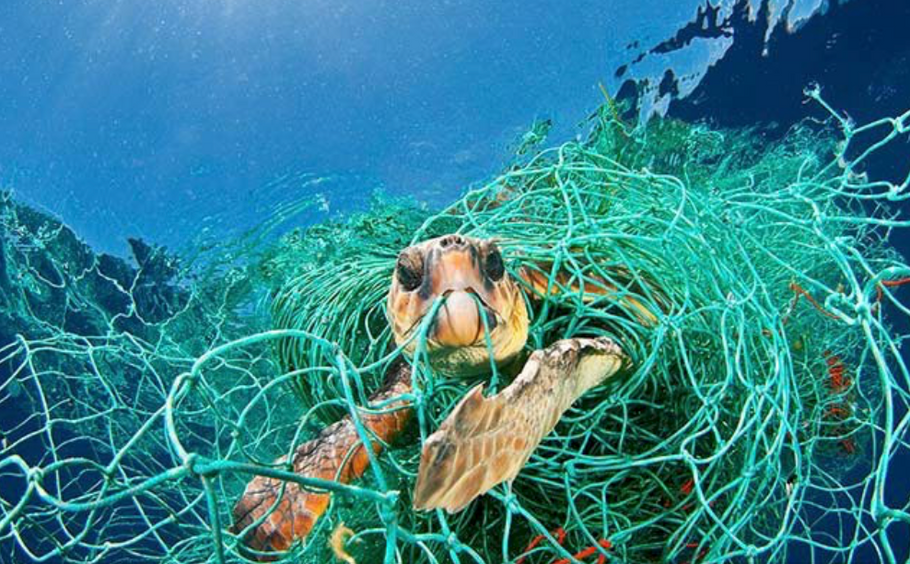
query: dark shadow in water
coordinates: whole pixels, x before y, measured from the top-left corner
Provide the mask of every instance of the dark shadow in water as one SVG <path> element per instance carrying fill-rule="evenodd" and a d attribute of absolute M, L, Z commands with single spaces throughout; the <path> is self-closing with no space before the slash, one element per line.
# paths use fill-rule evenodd
<path fill-rule="evenodd" d="M 711 68 L 697 88 L 687 97 L 670 104 L 670 115 L 687 120 L 708 119 L 721 126 L 751 126 L 757 123 L 776 124 L 779 131 L 808 116 L 824 117 L 819 108 L 807 105 L 803 90 L 811 84 L 818 83 L 827 102 L 860 123 L 886 116 L 896 116 L 910 107 L 910 43 L 907 26 L 910 21 L 910 3 L 902 0 L 855 0 L 842 5 L 834 3 L 824 16 L 811 18 L 795 33 L 787 33 L 783 24 L 777 27 L 765 47 L 768 9 L 765 2 L 755 21 L 749 22 L 746 1 L 739 1 L 730 18 L 722 22 L 711 21 L 717 12 L 701 11 L 696 25 L 685 26 L 686 33 L 665 44 L 678 48 L 694 37 L 714 37 L 717 27 L 733 30 L 734 41 L 726 55 Z M 869 167 L 879 177 L 894 181 L 905 179 L 910 158 L 910 144 L 894 143 L 870 161 Z"/>

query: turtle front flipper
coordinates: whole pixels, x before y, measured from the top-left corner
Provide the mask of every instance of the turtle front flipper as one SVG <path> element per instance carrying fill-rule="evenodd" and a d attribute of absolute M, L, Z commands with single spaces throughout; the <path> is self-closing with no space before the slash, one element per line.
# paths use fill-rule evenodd
<path fill-rule="evenodd" d="M 330 499 L 329 493 L 305 489 L 298 484 L 258 475 L 248 485 L 233 510 L 234 523 L 233 530 L 236 534 L 243 534 L 245 543 L 254 550 L 265 552 L 288 550 L 295 541 L 304 539 L 328 507 Z M 348 483 L 362 476 L 369 464 L 369 457 L 350 415 L 323 429 L 317 437 L 297 447 L 293 455 L 292 466 L 295 473 L 309 477 Z M 404 428 L 414 411 L 402 401 L 390 403 L 384 413 L 360 413 L 360 419 L 364 426 L 376 440 L 371 441 L 374 453 L 379 453 L 382 443 L 391 442 Z M 382 388 L 369 397 L 372 404 L 409 393 L 411 389 L 411 369 L 407 363 L 400 361 L 391 367 Z M 246 530 L 258 520 L 263 521 L 250 530 Z"/>
<path fill-rule="evenodd" d="M 516 379 L 500 393 L 488 398 L 482 395 L 483 385 L 473 388 L 459 403 L 438 429 L 424 444 L 413 501 L 415 509 L 443 508 L 452 513 L 459 511 L 474 499 L 500 483 L 513 480 L 540 442 L 554 427 L 564 412 L 585 392 L 618 372 L 628 364 L 628 358 L 610 338 L 601 337 L 563 340 L 533 353 Z"/>

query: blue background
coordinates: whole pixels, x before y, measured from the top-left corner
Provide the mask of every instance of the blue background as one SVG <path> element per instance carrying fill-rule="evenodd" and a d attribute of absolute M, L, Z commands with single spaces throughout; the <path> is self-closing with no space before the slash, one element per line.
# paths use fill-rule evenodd
<path fill-rule="evenodd" d="M 514 141 L 538 116 L 556 119 L 555 139 L 574 135 L 576 124 L 602 101 L 598 81 L 614 92 L 620 82 L 613 73 L 646 46 L 663 40 L 696 15 L 699 0 L 450 1 L 312 0 L 69 0 L 60 2 L 6 0 L 0 3 L 0 186 L 14 189 L 20 198 L 57 214 L 99 250 L 124 253 L 127 234 L 174 246 L 202 230 L 253 225 L 277 202 L 295 198 L 308 190 L 324 192 L 334 212 L 362 204 L 368 192 L 378 186 L 393 194 L 412 194 L 434 205 L 450 200 L 470 184 L 496 172 Z M 316 190 L 281 178 L 303 172 L 333 178 Z M 704 55 L 699 52 L 688 55 L 697 67 Z"/>

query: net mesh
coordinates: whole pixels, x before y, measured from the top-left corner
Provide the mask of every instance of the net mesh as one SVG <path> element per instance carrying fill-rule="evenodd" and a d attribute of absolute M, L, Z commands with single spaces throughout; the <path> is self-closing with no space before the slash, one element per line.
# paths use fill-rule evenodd
<path fill-rule="evenodd" d="M 594 115 L 588 137 L 547 150 L 523 151 L 504 173 L 439 212 L 385 199 L 363 214 L 287 233 L 276 244 L 258 234 L 212 249 L 190 263 L 134 240 L 135 266 L 90 252 L 66 227 L 3 197 L 0 220 L 3 233 L 0 280 L 9 344 L 0 349 L 0 560 L 226 562 L 248 558 L 230 528 L 232 507 L 254 474 L 269 474 L 333 492 L 332 504 L 305 541 L 280 559 L 332 562 L 327 540 L 342 521 L 354 532 L 345 549 L 360 562 L 680 562 L 781 561 L 797 555 L 824 561 L 896 561 L 910 521 L 908 493 L 892 486 L 896 465 L 907 456 L 907 368 L 900 354 L 908 310 L 897 298 L 910 270 L 889 243 L 908 225 L 897 213 L 908 184 L 869 179 L 863 172 L 867 159 L 910 129 L 910 113 L 857 126 L 834 112 L 814 89 L 807 93 L 831 115 L 826 126 L 805 123 L 773 143 L 756 131 L 721 131 L 671 120 L 655 120 L 632 131 L 608 103 Z M 570 336 L 607 335 L 617 340 L 635 361 L 632 374 L 590 391 L 567 412 L 512 485 L 498 487 L 457 515 L 413 512 L 409 504 L 422 442 L 477 380 L 441 377 L 417 354 L 414 365 L 416 424 L 383 452 L 361 481 L 346 485 L 299 477 L 272 462 L 333 420 L 368 407 L 367 396 L 380 386 L 388 363 L 397 356 L 382 309 L 397 252 L 411 243 L 448 232 L 498 238 L 509 272 L 536 267 L 552 279 L 565 272 L 576 287 L 606 279 L 659 315 L 656 324 L 644 324 L 617 295 L 591 302 L 573 288 L 530 302 L 530 349 Z M 493 391 L 507 384 L 504 374 L 485 375 Z"/>

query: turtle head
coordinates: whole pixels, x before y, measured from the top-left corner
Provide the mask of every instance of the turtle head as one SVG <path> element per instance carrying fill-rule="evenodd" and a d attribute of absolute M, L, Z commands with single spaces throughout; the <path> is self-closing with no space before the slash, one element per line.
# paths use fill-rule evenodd
<path fill-rule="evenodd" d="M 489 370 L 491 353 L 497 365 L 509 361 L 521 351 L 527 339 L 529 320 L 524 299 L 516 281 L 505 271 L 501 254 L 494 241 L 473 238 L 452 234 L 426 241 L 403 250 L 398 257 L 387 303 L 387 313 L 396 343 L 405 346 L 406 354 L 413 355 L 419 339 L 411 339 L 431 312 L 435 301 L 441 299 L 442 303 L 429 323 L 426 343 L 430 364 L 440 372 L 451 375 L 471 375 Z M 488 348 L 485 333 L 485 325 L 492 346 Z"/>

